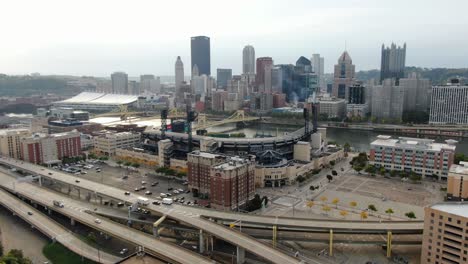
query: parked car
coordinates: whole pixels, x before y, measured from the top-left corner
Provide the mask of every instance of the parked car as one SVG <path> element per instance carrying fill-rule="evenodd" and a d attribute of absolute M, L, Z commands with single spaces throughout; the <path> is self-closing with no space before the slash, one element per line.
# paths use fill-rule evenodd
<path fill-rule="evenodd" d="M 100 219 L 96 218 L 95 221 L 95 223 L 100 224 L 102 221 Z"/>
<path fill-rule="evenodd" d="M 126 195 L 130 195 L 130 192 L 126 191 L 124 194 Z"/>
<path fill-rule="evenodd" d="M 152 192 L 151 191 L 147 191 L 146 190 L 145 195 L 152 195 Z"/>

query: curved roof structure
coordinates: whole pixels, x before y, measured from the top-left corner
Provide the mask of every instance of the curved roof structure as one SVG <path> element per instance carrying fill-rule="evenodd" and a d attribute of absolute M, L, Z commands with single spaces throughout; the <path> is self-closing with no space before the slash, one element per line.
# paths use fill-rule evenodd
<path fill-rule="evenodd" d="M 62 101 L 54 102 L 55 105 L 71 107 L 77 109 L 101 109 L 112 108 L 117 107 L 121 105 L 127 105 L 135 103 L 138 101 L 138 96 L 134 95 L 112 94 L 99 93 L 89 92 L 83 92 L 68 99 Z"/>

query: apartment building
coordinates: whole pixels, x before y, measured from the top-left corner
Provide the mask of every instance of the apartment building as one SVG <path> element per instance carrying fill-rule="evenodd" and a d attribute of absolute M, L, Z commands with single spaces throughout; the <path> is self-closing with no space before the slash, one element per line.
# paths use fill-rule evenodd
<path fill-rule="evenodd" d="M 23 137 L 27 137 L 31 136 L 31 130 L 23 128 L 25 129 L 4 129 L 0 130 L 0 155 L 17 159 L 21 159 L 21 140 Z"/>
<path fill-rule="evenodd" d="M 447 185 L 447 200 L 461 201 L 460 200 L 464 201 L 468 200 L 468 162 L 460 162 L 460 165 L 455 164 L 451 166 L 449 171 Z"/>
<path fill-rule="evenodd" d="M 448 203 L 441 203 L 425 208 L 424 228 L 422 246 L 421 263 L 430 264 L 463 264 L 468 263 L 468 203 L 462 202 L 450 202 Z"/>
<path fill-rule="evenodd" d="M 204 152 L 196 151 L 188 154 L 187 167 L 188 165 L 188 185 L 194 196 L 209 200 L 211 207 L 222 210 L 235 210 L 245 205 L 249 199 L 253 198 L 255 187 L 255 162 L 252 157 L 246 158 L 232 157 Z"/>
<path fill-rule="evenodd" d="M 76 157 L 82 155 L 80 132 L 75 131 L 60 133 L 52 134 L 36 134 L 21 139 L 21 156 L 23 160 L 37 164 L 48 164 L 46 165 L 60 163 L 63 158 L 68 157 Z"/>
<path fill-rule="evenodd" d="M 433 140 L 427 139 L 400 137 L 396 139 L 389 136 L 379 135 L 377 139 L 371 143 L 370 150 L 370 154 L 369 163 L 379 167 L 383 167 L 388 170 L 406 171 L 408 172 L 412 171 L 425 177 L 433 177 L 439 180 L 447 180 L 449 168 L 453 164 L 457 140 L 446 140 L 446 143 L 437 143 Z"/>
<path fill-rule="evenodd" d="M 209 198 L 210 193 L 211 167 L 224 161 L 225 160 L 225 156 L 205 152 L 195 151 L 188 154 L 187 158 L 188 174 L 188 185 L 195 197 L 205 198 Z"/>
<path fill-rule="evenodd" d="M 123 149 L 127 148 L 136 147 L 140 142 L 141 138 L 141 134 L 137 132 L 113 132 L 107 131 L 93 138 L 95 151 L 103 153 L 103 154 L 112 156 L 116 154 L 116 150 L 119 148 Z"/>
<path fill-rule="evenodd" d="M 253 198 L 255 190 L 255 162 L 251 160 L 238 157 L 229 157 L 225 162 L 211 167 L 210 172 L 210 201 L 211 207 L 220 210 L 236 210 L 245 205 L 249 200 Z"/>

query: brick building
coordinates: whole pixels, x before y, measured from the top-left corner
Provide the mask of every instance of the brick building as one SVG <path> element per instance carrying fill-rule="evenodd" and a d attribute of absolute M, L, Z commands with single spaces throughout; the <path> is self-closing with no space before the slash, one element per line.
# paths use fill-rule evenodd
<path fill-rule="evenodd" d="M 430 207 L 425 208 L 424 227 L 421 257 L 421 263 L 430 264 L 441 264 L 445 263 L 456 264 L 468 263 L 468 212 L 468 203 L 459 202 L 444 203 L 436 204 Z"/>
<path fill-rule="evenodd" d="M 211 167 L 210 174 L 210 199 L 211 207 L 221 210 L 235 210 L 246 205 L 247 201 L 253 197 L 255 190 L 255 173 L 254 169 L 255 167 L 254 163 L 250 160 L 237 157 L 230 157 L 224 163 Z"/>
<path fill-rule="evenodd" d="M 61 162 L 62 159 L 66 157 L 76 157 L 82 155 L 80 133 L 76 131 L 68 132 L 52 134 L 35 134 L 29 137 L 23 138 L 21 142 L 21 155 L 23 160 L 37 164 L 53 164 Z"/>
<path fill-rule="evenodd" d="M 441 180 L 447 180 L 448 170 L 453 163 L 457 140 L 446 140 L 446 144 L 442 143 L 435 143 L 434 140 L 427 139 L 400 137 L 397 140 L 388 136 L 379 135 L 377 139 L 371 143 L 369 163 L 379 167 L 383 167 L 388 170 L 406 171 L 408 172 L 412 171 L 425 177 L 432 177 Z"/>
<path fill-rule="evenodd" d="M 234 210 L 244 206 L 249 199 L 253 198 L 255 187 L 255 165 L 254 160 L 237 157 L 229 157 L 221 155 L 197 151 L 188 154 L 188 176 L 189 188 L 196 197 L 209 200 L 210 204 L 213 208 L 224 210 Z"/>

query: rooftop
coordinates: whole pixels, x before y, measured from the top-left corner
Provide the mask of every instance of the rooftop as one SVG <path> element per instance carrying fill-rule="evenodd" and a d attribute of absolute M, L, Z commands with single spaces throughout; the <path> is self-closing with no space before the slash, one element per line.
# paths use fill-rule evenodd
<path fill-rule="evenodd" d="M 84 104 L 91 105 L 89 104 L 104 105 L 116 105 L 129 104 L 137 101 L 139 96 L 134 95 L 112 94 L 99 93 L 89 92 L 83 92 L 68 99 L 54 103 L 61 105 L 60 104 L 66 105 L 71 104 Z"/>
<path fill-rule="evenodd" d="M 6 135 L 8 134 L 17 133 L 28 132 L 29 130 L 30 129 L 22 128 L 10 128 L 6 129 L 0 129 L 0 136 Z"/>
<path fill-rule="evenodd" d="M 453 140 L 446 140 L 446 143 L 437 143 L 433 140 L 429 139 L 414 138 L 404 137 L 400 137 L 396 139 L 386 135 L 379 135 L 376 140 L 370 144 L 376 146 L 395 147 L 399 147 L 407 149 L 423 149 L 437 151 L 444 149 L 455 151 L 456 146 L 455 144 L 459 141 Z"/>
<path fill-rule="evenodd" d="M 462 174 L 468 174 L 468 162 L 465 162 L 461 161 L 459 165 L 455 164 L 453 164 L 450 168 L 449 172 L 451 173 Z"/>
<path fill-rule="evenodd" d="M 468 218 L 468 202 L 447 202 L 445 203 L 441 203 L 431 206 L 431 208 L 437 210 L 451 214 L 463 217 Z"/>

